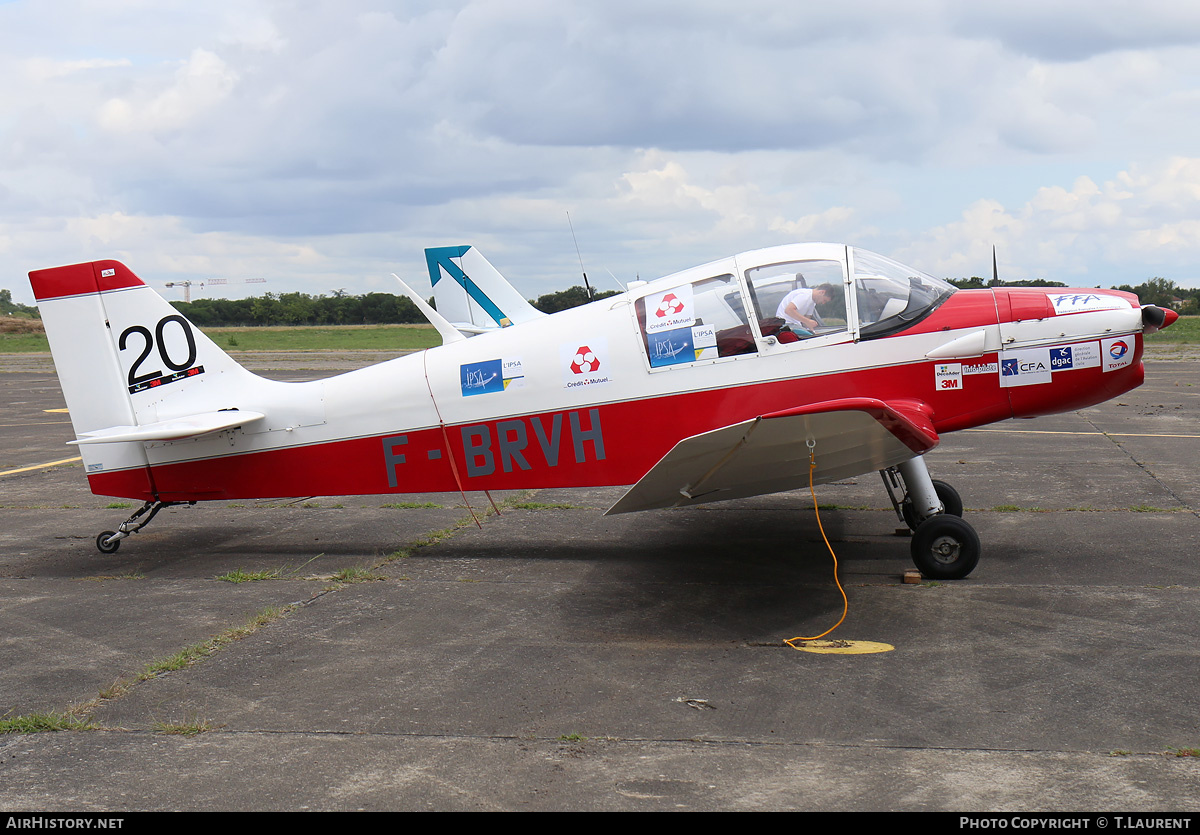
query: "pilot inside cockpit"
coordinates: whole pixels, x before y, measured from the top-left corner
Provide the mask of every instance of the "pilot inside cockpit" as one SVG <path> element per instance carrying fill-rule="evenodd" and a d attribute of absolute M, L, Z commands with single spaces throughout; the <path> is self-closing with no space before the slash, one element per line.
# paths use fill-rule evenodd
<path fill-rule="evenodd" d="M 835 299 L 839 290 L 831 284 L 823 284 L 814 288 L 800 287 L 786 294 L 778 305 L 776 316 L 784 320 L 792 330 L 802 337 L 814 335 L 823 324 L 818 308 L 828 304 Z M 797 281 L 803 283 L 803 276 L 798 273 Z"/>

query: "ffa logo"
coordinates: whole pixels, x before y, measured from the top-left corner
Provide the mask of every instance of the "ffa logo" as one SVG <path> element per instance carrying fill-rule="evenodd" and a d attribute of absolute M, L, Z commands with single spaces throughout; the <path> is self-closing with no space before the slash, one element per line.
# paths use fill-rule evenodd
<path fill-rule="evenodd" d="M 657 318 L 663 318 L 670 315 L 675 315 L 682 311 L 684 306 L 674 293 L 669 293 L 663 297 L 656 313 Z"/>
<path fill-rule="evenodd" d="M 575 374 L 591 373 L 597 371 L 600 365 L 599 359 L 593 351 L 587 346 L 581 346 L 576 352 L 570 365 L 571 371 Z"/>

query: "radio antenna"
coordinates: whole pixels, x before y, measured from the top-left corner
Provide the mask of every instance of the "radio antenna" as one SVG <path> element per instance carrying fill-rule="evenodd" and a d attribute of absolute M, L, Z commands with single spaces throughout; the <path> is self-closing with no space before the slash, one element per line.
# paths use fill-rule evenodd
<path fill-rule="evenodd" d="M 583 264 L 581 254 L 568 211 L 566 213 L 569 226 L 572 236 L 577 251 L 586 292 L 589 301 L 593 300 L 594 295 L 589 283 Z"/>

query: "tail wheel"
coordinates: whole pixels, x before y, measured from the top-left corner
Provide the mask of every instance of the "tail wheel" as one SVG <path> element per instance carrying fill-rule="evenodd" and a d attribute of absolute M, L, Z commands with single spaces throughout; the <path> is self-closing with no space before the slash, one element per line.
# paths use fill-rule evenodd
<path fill-rule="evenodd" d="M 120 539 L 109 540 L 116 535 L 116 531 L 104 531 L 99 534 L 96 539 L 96 546 L 101 553 L 106 554 L 111 554 L 116 552 L 120 546 Z"/>
<path fill-rule="evenodd" d="M 968 576 L 977 565 L 981 552 L 980 540 L 972 526 L 957 516 L 946 514 L 939 514 L 925 520 L 915 531 L 910 545 L 913 562 L 923 575 L 932 579 L 960 579 Z"/>

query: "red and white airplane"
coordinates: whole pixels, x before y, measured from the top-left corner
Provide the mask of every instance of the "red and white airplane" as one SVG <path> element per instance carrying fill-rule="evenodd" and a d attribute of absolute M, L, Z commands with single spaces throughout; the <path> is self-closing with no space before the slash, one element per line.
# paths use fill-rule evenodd
<path fill-rule="evenodd" d="M 879 470 L 898 514 L 912 528 L 911 555 L 924 575 L 939 578 L 964 578 L 979 561 L 980 543 L 953 488 L 930 479 L 923 457 L 948 432 L 1002 420 L 1076 410 L 1124 393 L 1143 382 L 1143 334 L 1170 325 L 1178 316 L 1115 290 L 1013 288 L 963 290 L 892 260 L 851 246 L 808 242 L 752 251 L 631 286 L 619 295 L 550 316 L 499 307 L 494 297 L 525 301 L 470 247 L 438 248 L 427 254 L 432 281 L 452 277 L 487 315 L 459 330 L 413 295 L 444 335 L 441 346 L 319 381 L 273 382 L 243 369 L 120 262 L 102 261 L 30 272 L 92 491 L 146 502 L 123 525 L 96 537 L 99 550 L 109 554 L 164 506 L 208 500 L 613 485 L 633 485 L 607 513 L 682 506 L 784 491 Z"/>

